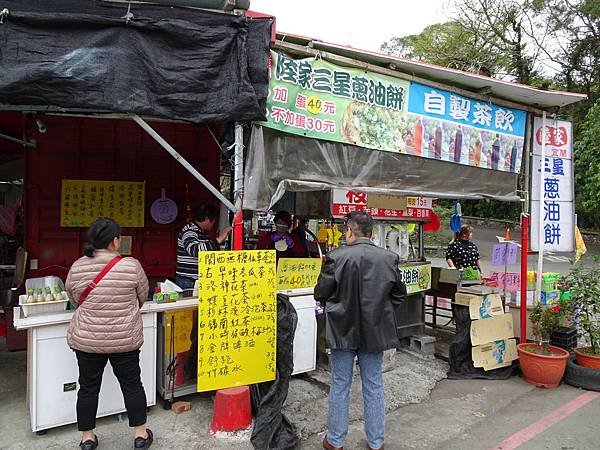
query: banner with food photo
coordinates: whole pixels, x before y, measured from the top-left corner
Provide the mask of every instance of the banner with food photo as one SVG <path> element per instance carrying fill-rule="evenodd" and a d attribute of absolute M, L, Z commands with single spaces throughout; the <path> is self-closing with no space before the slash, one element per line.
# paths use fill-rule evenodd
<path fill-rule="evenodd" d="M 408 154 L 489 169 L 516 173 L 520 171 L 524 140 L 526 116 L 524 111 L 499 106 L 421 84 L 358 69 L 338 66 L 318 58 L 294 59 L 286 55 L 271 51 L 271 72 L 268 101 L 268 119 L 263 125 L 281 131 L 307 137 L 350 144 L 362 147 Z"/>
<path fill-rule="evenodd" d="M 520 173 L 525 133 L 526 115 L 525 111 L 505 107 L 459 95 L 452 92 L 413 82 L 410 86 L 406 139 L 406 153 L 436 159 L 472 166 L 515 173 Z"/>
<path fill-rule="evenodd" d="M 338 66 L 318 58 L 294 59 L 282 54 L 271 52 L 272 63 L 269 95 L 268 100 L 268 121 L 263 125 L 282 131 L 308 137 L 347 143 L 363 147 L 405 153 L 406 118 L 406 111 L 409 89 L 409 82 L 403 80 L 356 69 Z"/>

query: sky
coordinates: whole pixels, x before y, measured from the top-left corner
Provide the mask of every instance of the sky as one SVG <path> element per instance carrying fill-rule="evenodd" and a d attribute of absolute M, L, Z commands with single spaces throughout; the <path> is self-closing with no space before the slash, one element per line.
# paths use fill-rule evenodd
<path fill-rule="evenodd" d="M 287 32 L 338 44 L 347 45 L 364 50 L 379 51 L 381 44 L 393 37 L 420 33 L 426 26 L 449 20 L 447 10 L 450 0 L 307 0 L 251 0 L 251 10 L 276 16 L 278 32 Z"/>

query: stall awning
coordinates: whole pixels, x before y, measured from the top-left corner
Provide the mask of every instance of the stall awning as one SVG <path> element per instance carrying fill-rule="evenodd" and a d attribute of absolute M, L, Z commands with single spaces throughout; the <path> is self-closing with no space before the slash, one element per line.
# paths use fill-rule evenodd
<path fill-rule="evenodd" d="M 587 98 L 586 94 L 559 91 L 545 90 L 513 82 L 418 61 L 401 58 L 394 56 L 355 48 L 282 32 L 278 32 L 276 48 L 298 54 L 312 56 L 314 52 L 318 52 L 325 58 L 337 63 L 347 63 L 354 60 L 358 66 L 366 64 L 392 70 L 387 74 L 407 79 L 415 77 L 421 81 L 439 83 L 451 87 L 460 88 L 475 94 L 479 93 L 489 99 L 505 100 L 520 106 L 524 109 L 554 110 L 583 100 Z"/>
<path fill-rule="evenodd" d="M 358 191 L 386 194 L 420 196 L 457 199 L 493 199 L 505 201 L 520 201 L 517 191 L 517 174 L 473 167 L 393 152 L 373 150 L 340 143 L 306 138 L 254 125 L 250 139 L 244 191 L 244 209 L 266 210 L 282 197 L 285 191 L 293 192 L 326 190 L 336 188 L 351 188 Z"/>
<path fill-rule="evenodd" d="M 129 113 L 195 122 L 260 120 L 264 118 L 268 84 L 268 61 L 272 19 L 248 19 L 242 16 L 200 10 L 139 3 L 112 3 L 71 0 L 55 0 L 50 3 L 44 0 L 0 0 L 2 48 L 0 52 L 0 104 L 15 105 L 49 105 L 62 108 Z"/>

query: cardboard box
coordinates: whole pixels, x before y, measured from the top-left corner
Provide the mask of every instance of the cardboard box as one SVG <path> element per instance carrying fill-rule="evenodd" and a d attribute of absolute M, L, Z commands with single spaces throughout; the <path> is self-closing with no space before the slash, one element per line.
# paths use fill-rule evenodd
<path fill-rule="evenodd" d="M 498 368 L 510 366 L 514 360 L 518 359 L 518 354 L 515 339 L 504 339 L 477 346 L 472 348 L 472 359 L 475 367 L 481 367 L 486 371 Z"/>
<path fill-rule="evenodd" d="M 501 296 L 498 294 L 491 294 L 483 296 L 479 296 L 475 299 L 471 299 L 469 307 L 470 316 L 471 320 L 488 319 L 495 316 L 503 315 L 505 313 L 502 302 Z"/>
<path fill-rule="evenodd" d="M 472 345 L 475 346 L 492 342 L 504 339 L 509 339 L 514 337 L 513 318 L 509 312 L 505 314 L 486 319 L 476 320 L 471 323 L 470 333 Z"/>
<path fill-rule="evenodd" d="M 461 292 L 456 292 L 454 299 L 456 304 L 465 306 L 470 307 L 472 303 L 480 304 L 486 297 L 490 297 L 490 301 L 498 302 L 496 301 L 499 300 L 501 305 L 501 298 L 500 294 L 495 293 L 485 294 L 481 294 Z M 481 317 L 471 317 L 476 319 Z"/>

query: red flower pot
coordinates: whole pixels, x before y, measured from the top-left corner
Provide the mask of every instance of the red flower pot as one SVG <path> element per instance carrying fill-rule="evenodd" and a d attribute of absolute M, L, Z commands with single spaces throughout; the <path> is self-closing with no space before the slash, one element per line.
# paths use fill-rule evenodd
<path fill-rule="evenodd" d="M 580 350 L 586 349 L 591 347 L 579 347 L 574 349 L 574 351 L 576 354 L 576 360 L 578 365 L 589 368 L 600 369 L 600 356 L 591 355 L 583 352 Z"/>
<path fill-rule="evenodd" d="M 554 355 L 543 355 L 534 352 L 541 351 L 542 346 L 532 343 L 518 344 L 517 348 L 519 355 L 519 362 L 525 381 L 538 387 L 554 388 L 559 385 L 565 372 L 567 361 L 569 356 L 568 352 L 558 347 L 550 346 L 548 348 Z"/>

